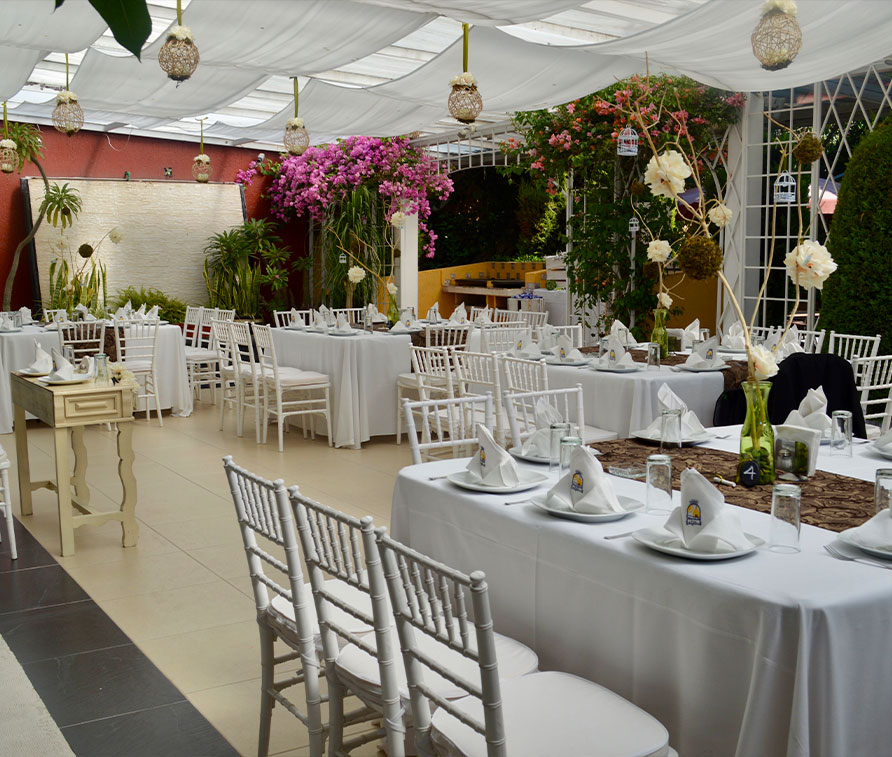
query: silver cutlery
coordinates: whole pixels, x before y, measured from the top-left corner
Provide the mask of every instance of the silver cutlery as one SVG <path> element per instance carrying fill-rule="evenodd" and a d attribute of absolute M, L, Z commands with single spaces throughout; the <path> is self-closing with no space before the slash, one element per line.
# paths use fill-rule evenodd
<path fill-rule="evenodd" d="M 607 535 L 603 537 L 606 540 L 610 540 L 617 539 L 629 536 L 635 533 L 639 529 L 634 529 L 636 530 L 621 533 L 617 534 Z"/>
<path fill-rule="evenodd" d="M 867 565 L 888 569 L 892 569 L 892 563 L 885 563 L 864 558 L 854 557 L 843 552 L 832 544 L 827 544 L 823 546 L 831 556 L 844 561 L 850 561 Z"/>

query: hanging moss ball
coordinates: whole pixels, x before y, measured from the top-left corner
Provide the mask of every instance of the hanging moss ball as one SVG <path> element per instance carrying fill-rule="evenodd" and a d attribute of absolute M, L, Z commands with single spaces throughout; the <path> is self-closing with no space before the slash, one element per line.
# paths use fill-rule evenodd
<path fill-rule="evenodd" d="M 629 188 L 629 191 L 632 196 L 640 196 L 644 194 L 647 189 L 646 185 L 638 180 L 632 182 Z"/>
<path fill-rule="evenodd" d="M 812 132 L 808 132 L 801 137 L 793 151 L 793 155 L 801 164 L 810 164 L 819 159 L 823 153 L 824 148 L 821 139 Z"/>
<path fill-rule="evenodd" d="M 722 267 L 723 257 L 720 247 L 714 239 L 703 236 L 687 237 L 681 244 L 677 254 L 677 260 L 682 272 L 696 280 L 707 279 L 716 276 Z"/>
<path fill-rule="evenodd" d="M 87 243 L 81 244 L 78 249 L 78 253 L 81 257 L 86 259 L 91 257 L 94 252 L 93 246 Z"/>

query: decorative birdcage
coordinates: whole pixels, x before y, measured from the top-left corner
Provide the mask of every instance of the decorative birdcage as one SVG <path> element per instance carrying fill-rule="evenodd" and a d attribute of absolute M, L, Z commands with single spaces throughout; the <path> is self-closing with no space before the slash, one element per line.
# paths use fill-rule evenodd
<path fill-rule="evenodd" d="M 13 173 L 16 169 L 18 165 L 18 158 L 17 145 L 15 141 L 9 138 L 8 130 L 7 107 L 6 100 L 3 103 L 3 115 L 4 137 L 0 142 L 0 170 L 4 173 Z"/>
<path fill-rule="evenodd" d="M 640 229 L 640 222 L 637 216 L 632 216 L 629 221 L 629 233 L 633 234 L 637 233 Z"/>
<path fill-rule="evenodd" d="M 483 110 L 483 102 L 482 97 L 477 87 L 477 80 L 468 70 L 469 24 L 463 24 L 463 73 L 452 78 L 450 82 L 452 89 L 448 99 L 448 111 L 457 120 L 463 123 L 472 124 Z"/>
<path fill-rule="evenodd" d="M 158 62 L 169 78 L 179 83 L 189 79 L 197 68 L 200 60 L 199 52 L 190 28 L 182 25 L 182 13 L 181 0 L 177 0 L 177 25 L 169 30 L 167 37 L 158 54 Z"/>
<path fill-rule="evenodd" d="M 203 123 L 207 118 L 200 119 L 201 129 L 200 154 L 195 156 L 193 160 L 192 175 L 195 180 L 200 183 L 207 183 L 210 179 L 213 172 L 210 157 L 204 153 L 203 144 Z"/>
<path fill-rule="evenodd" d="M 781 70 L 790 65 L 800 51 L 802 40 L 801 29 L 794 13 L 784 11 L 779 8 L 773 8 L 763 15 L 751 36 L 751 41 L 753 52 L 763 68 L 770 71 Z"/>
<path fill-rule="evenodd" d="M 308 133 L 305 127 L 304 122 L 298 115 L 299 91 L 298 81 L 297 77 L 293 77 L 294 95 L 294 117 L 288 120 L 286 124 L 283 141 L 287 152 L 293 155 L 300 155 L 304 153 L 309 146 L 310 141 Z"/>
<path fill-rule="evenodd" d="M 70 137 L 81 129 L 84 123 L 84 115 L 76 94 L 69 89 L 69 63 L 68 56 L 66 52 L 65 57 L 66 87 L 56 95 L 56 104 L 52 114 L 52 122 L 56 130 Z"/>
<path fill-rule="evenodd" d="M 617 139 L 617 155 L 622 156 L 638 156 L 638 146 L 639 138 L 637 133 L 632 127 L 627 125 L 619 133 Z"/>
<path fill-rule="evenodd" d="M 778 177 L 774 184 L 773 195 L 774 203 L 779 204 L 789 204 L 796 202 L 797 192 L 797 188 L 796 181 L 788 171 L 783 171 Z"/>

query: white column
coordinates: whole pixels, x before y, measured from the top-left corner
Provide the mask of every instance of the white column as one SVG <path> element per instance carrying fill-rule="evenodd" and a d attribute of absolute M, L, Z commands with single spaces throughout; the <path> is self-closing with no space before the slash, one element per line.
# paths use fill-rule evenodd
<path fill-rule="evenodd" d="M 400 251 L 399 292 L 398 296 L 400 309 L 407 307 L 414 307 L 417 314 L 418 301 L 418 214 L 406 215 L 405 222 L 400 231 Z"/>

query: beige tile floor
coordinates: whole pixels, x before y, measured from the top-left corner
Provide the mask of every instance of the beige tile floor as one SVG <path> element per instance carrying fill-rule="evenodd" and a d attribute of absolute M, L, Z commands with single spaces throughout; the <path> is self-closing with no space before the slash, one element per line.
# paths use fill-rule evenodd
<path fill-rule="evenodd" d="M 246 424 L 246 437 L 239 439 L 229 416 L 224 431 L 218 430 L 218 409 L 207 403 L 196 403 L 196 412 L 189 418 L 165 417 L 163 429 L 141 417 L 135 422 L 134 441 L 138 496 L 139 544 L 123 550 L 119 524 L 76 530 L 76 555 L 59 558 L 58 518 L 53 494 L 46 490 L 34 492 L 34 514 L 22 521 L 67 571 L 242 755 L 255 755 L 259 709 L 259 649 L 253 596 L 245 557 L 221 460 L 227 453 L 246 468 L 271 479 L 282 478 L 287 485 L 298 484 L 306 495 L 359 517 L 371 514 L 379 523 L 388 524 L 395 473 L 411 461 L 407 443 L 396 447 L 391 436 L 371 441 L 360 450 L 328 448 L 323 437 L 306 441 L 298 431 L 287 434 L 284 454 L 277 451 L 275 443 L 256 445 L 252 425 Z M 112 432 L 93 427 L 85 434 L 90 460 L 87 475 L 95 507 L 114 509 L 121 495 Z M 307 755 L 305 728 L 281 707 L 274 708 L 270 754 Z M 32 479 L 53 478 L 52 437 L 49 428 L 37 423 L 28 426 Z M 0 437 L 4 450 L 15 460 L 13 435 Z M 17 482 L 14 463 L 11 483 L 17 503 Z M 372 743 L 357 754 L 376 754 Z"/>

